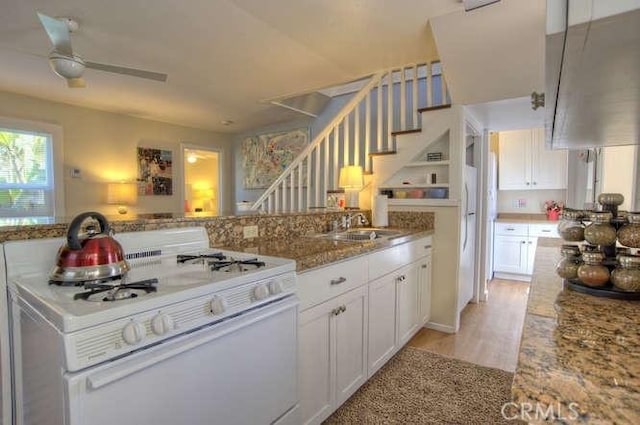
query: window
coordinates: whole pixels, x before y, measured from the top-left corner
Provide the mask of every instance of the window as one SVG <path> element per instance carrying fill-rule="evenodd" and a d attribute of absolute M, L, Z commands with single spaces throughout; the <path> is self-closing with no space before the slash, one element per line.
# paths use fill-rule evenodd
<path fill-rule="evenodd" d="M 62 188 L 56 188 L 55 184 L 57 175 L 54 158 L 61 156 L 56 154 L 55 145 L 56 134 L 60 132 L 57 127 L 43 124 L 31 123 L 20 121 L 10 122 L 1 118 L 0 123 L 0 216 L 3 222 L 18 224 L 23 223 L 25 218 L 33 218 L 35 222 L 42 222 L 42 217 L 52 217 L 63 212 L 59 201 L 64 199 Z"/>

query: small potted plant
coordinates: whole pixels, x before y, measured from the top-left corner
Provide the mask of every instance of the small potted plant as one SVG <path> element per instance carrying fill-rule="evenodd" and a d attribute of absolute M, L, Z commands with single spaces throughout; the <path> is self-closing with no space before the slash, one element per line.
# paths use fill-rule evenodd
<path fill-rule="evenodd" d="M 551 221 L 557 221 L 562 211 L 564 206 L 563 202 L 559 201 L 549 200 L 544 202 L 544 206 L 546 211 L 547 219 Z"/>

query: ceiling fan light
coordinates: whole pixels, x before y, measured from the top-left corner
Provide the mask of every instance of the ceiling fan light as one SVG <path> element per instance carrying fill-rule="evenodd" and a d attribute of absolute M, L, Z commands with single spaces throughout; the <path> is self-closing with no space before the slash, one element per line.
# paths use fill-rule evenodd
<path fill-rule="evenodd" d="M 69 57 L 54 53 L 49 56 L 49 62 L 51 67 L 56 74 L 67 79 L 80 78 L 84 71 L 85 65 L 81 58 L 77 56 Z"/>

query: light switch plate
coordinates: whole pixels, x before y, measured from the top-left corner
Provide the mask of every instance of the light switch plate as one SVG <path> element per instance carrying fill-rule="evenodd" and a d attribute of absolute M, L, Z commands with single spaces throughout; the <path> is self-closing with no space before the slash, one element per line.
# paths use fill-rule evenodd
<path fill-rule="evenodd" d="M 256 225 L 253 225 L 249 226 L 244 226 L 243 229 L 243 237 L 246 239 L 258 237 L 258 226 Z"/>

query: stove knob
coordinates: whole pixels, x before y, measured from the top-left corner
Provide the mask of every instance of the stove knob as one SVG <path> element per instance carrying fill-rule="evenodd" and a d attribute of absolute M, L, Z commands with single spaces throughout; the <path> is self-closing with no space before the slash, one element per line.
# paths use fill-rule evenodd
<path fill-rule="evenodd" d="M 144 325 L 140 322 L 132 321 L 127 324 L 123 329 L 122 336 L 125 342 L 130 345 L 134 345 L 139 343 L 144 339 L 146 332 Z"/>
<path fill-rule="evenodd" d="M 269 282 L 269 289 L 271 294 L 274 295 L 282 293 L 284 289 L 281 281 L 277 280 L 276 280 Z"/>
<path fill-rule="evenodd" d="M 219 315 L 225 312 L 227 307 L 226 300 L 220 296 L 216 295 L 217 296 L 214 296 L 210 303 L 210 308 L 213 315 Z"/>
<path fill-rule="evenodd" d="M 173 330 L 174 328 L 174 322 L 172 318 L 167 314 L 160 313 L 154 317 L 151 322 L 151 328 L 154 334 L 159 335 L 163 335 Z"/>
<path fill-rule="evenodd" d="M 253 291 L 254 298 L 257 302 L 266 298 L 270 295 L 269 290 L 269 289 L 266 284 L 260 284 L 255 287 Z"/>

